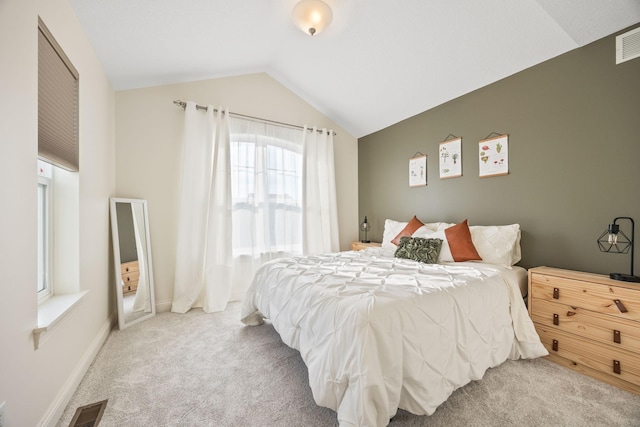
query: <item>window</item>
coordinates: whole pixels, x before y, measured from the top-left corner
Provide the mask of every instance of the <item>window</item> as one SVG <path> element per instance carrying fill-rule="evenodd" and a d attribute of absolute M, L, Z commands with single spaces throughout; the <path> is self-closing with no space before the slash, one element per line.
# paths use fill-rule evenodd
<path fill-rule="evenodd" d="M 79 164 L 78 111 L 78 73 L 43 22 L 39 18 L 38 29 L 38 186 L 38 269 L 37 287 L 39 304 L 58 293 L 63 294 L 77 292 L 79 287 L 79 221 L 78 210 L 79 206 L 78 177 Z"/>
<path fill-rule="evenodd" d="M 78 111 L 78 73 L 39 17 L 38 26 L 38 174 L 37 200 L 38 212 L 37 237 L 37 266 L 38 326 L 33 330 L 35 349 L 39 347 L 41 334 L 51 329 L 80 301 L 87 291 L 80 291 L 79 244 L 79 154 Z"/>
<path fill-rule="evenodd" d="M 42 161 L 38 161 L 38 228 L 37 237 L 38 245 L 37 250 L 38 254 L 37 285 L 38 301 L 41 302 L 50 297 L 53 292 L 52 279 L 52 211 L 53 192 L 52 177 L 52 166 Z"/>
<path fill-rule="evenodd" d="M 233 204 L 232 215 L 234 256 L 282 252 L 294 254 L 302 254 L 302 131 L 298 129 L 280 128 L 276 126 L 259 123 L 239 123 L 246 120 L 232 118 L 231 123 L 230 157 L 232 174 L 231 187 Z M 267 131 L 266 127 L 275 128 Z"/>

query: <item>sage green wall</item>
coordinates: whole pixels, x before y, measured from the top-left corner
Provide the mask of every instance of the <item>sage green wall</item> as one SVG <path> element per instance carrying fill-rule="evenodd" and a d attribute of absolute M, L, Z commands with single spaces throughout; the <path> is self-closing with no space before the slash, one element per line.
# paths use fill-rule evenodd
<path fill-rule="evenodd" d="M 637 220 L 640 230 L 640 58 L 615 65 L 615 34 L 485 87 L 375 133 L 359 139 L 359 217 L 367 216 L 373 227 L 371 238 L 380 242 L 385 218 L 408 221 L 414 214 L 424 221 L 458 222 L 468 218 L 471 225 L 497 225 L 515 223 L 521 224 L 523 258 L 520 264 L 525 267 L 544 265 L 603 273 L 614 271 L 629 273 L 630 255 L 603 254 L 598 251 L 596 238 L 616 216 L 630 216 Z M 489 178 L 478 178 L 478 142 L 492 132 L 509 134 L 509 175 Z M 463 177 L 440 180 L 438 172 L 438 146 L 450 133 L 462 138 Z M 428 155 L 428 186 L 408 188 L 408 161 L 417 151 Z M 635 257 L 636 273 L 640 272 L 639 246 Z M 630 231 L 628 223 L 621 221 L 623 231 Z"/>

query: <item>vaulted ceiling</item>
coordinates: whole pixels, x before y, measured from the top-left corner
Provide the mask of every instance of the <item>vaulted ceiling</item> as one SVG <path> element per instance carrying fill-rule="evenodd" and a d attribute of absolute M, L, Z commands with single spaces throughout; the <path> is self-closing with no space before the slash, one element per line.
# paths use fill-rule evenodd
<path fill-rule="evenodd" d="M 259 72 L 265 72 L 312 105 L 355 137 L 364 136 L 527 68 L 640 22 L 640 0 L 325 0 L 333 9 L 333 22 L 321 34 L 311 37 L 296 29 L 290 17 L 297 0 L 71 0 L 72 5 L 115 90 L 121 90 Z"/>

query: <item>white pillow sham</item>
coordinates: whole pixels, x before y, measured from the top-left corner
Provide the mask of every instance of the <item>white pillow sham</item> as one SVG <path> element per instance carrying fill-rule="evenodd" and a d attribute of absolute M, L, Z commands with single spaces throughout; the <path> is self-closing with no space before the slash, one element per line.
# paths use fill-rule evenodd
<path fill-rule="evenodd" d="M 473 243 L 483 262 L 493 264 L 507 266 L 515 265 L 521 258 L 521 251 L 520 242 L 521 234 L 519 224 L 513 224 L 504 226 L 471 226 L 469 227 Z M 454 261 L 450 251 L 446 236 L 443 230 L 435 232 L 419 229 L 414 233 L 412 237 L 432 238 L 438 238 L 443 239 L 440 255 L 438 259 L 439 262 L 450 262 Z"/>
<path fill-rule="evenodd" d="M 408 222 L 401 222 L 389 219 L 386 218 L 383 232 L 382 247 L 383 248 L 396 250 L 397 246 L 390 242 L 407 226 Z M 417 233 L 422 230 L 422 232 L 431 231 L 443 230 L 454 224 L 444 223 L 440 222 L 428 223 L 425 224 L 414 232 L 413 237 Z"/>
<path fill-rule="evenodd" d="M 388 219 L 386 219 L 385 222 L 382 241 L 382 248 L 395 248 L 397 246 L 390 242 L 404 229 L 408 222 L 400 222 Z"/>
<path fill-rule="evenodd" d="M 519 223 L 501 226 L 469 226 L 474 245 L 483 262 L 500 265 L 511 266 L 521 261 L 521 233 Z M 431 238 L 438 238 L 443 240 L 438 262 L 454 262 L 449 247 L 444 230 L 456 224 L 439 222 L 425 224 L 413 233 L 412 237 Z M 386 219 L 382 245 L 383 249 L 395 250 L 397 246 L 390 242 L 404 229 L 408 223 Z"/>
<path fill-rule="evenodd" d="M 473 242 L 479 254 L 482 258 L 484 262 L 508 266 L 514 265 L 520 261 L 521 257 L 521 246 L 520 248 L 521 233 L 519 224 L 513 224 L 501 226 L 469 226 Z"/>
<path fill-rule="evenodd" d="M 426 238 L 434 238 L 441 239 L 442 243 L 440 251 L 438 258 L 438 262 L 454 262 L 454 261 L 444 230 L 444 228 L 440 230 L 434 231 L 424 227 L 420 227 L 411 237 Z"/>

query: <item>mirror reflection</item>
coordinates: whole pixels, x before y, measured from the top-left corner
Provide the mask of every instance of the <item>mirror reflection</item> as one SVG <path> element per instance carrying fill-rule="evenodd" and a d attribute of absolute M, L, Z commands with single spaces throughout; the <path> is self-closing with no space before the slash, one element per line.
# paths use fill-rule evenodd
<path fill-rule="evenodd" d="M 155 309 L 148 224 L 147 205 L 145 200 L 111 198 L 112 231 L 115 267 L 119 327 L 122 329 L 155 315 Z"/>

